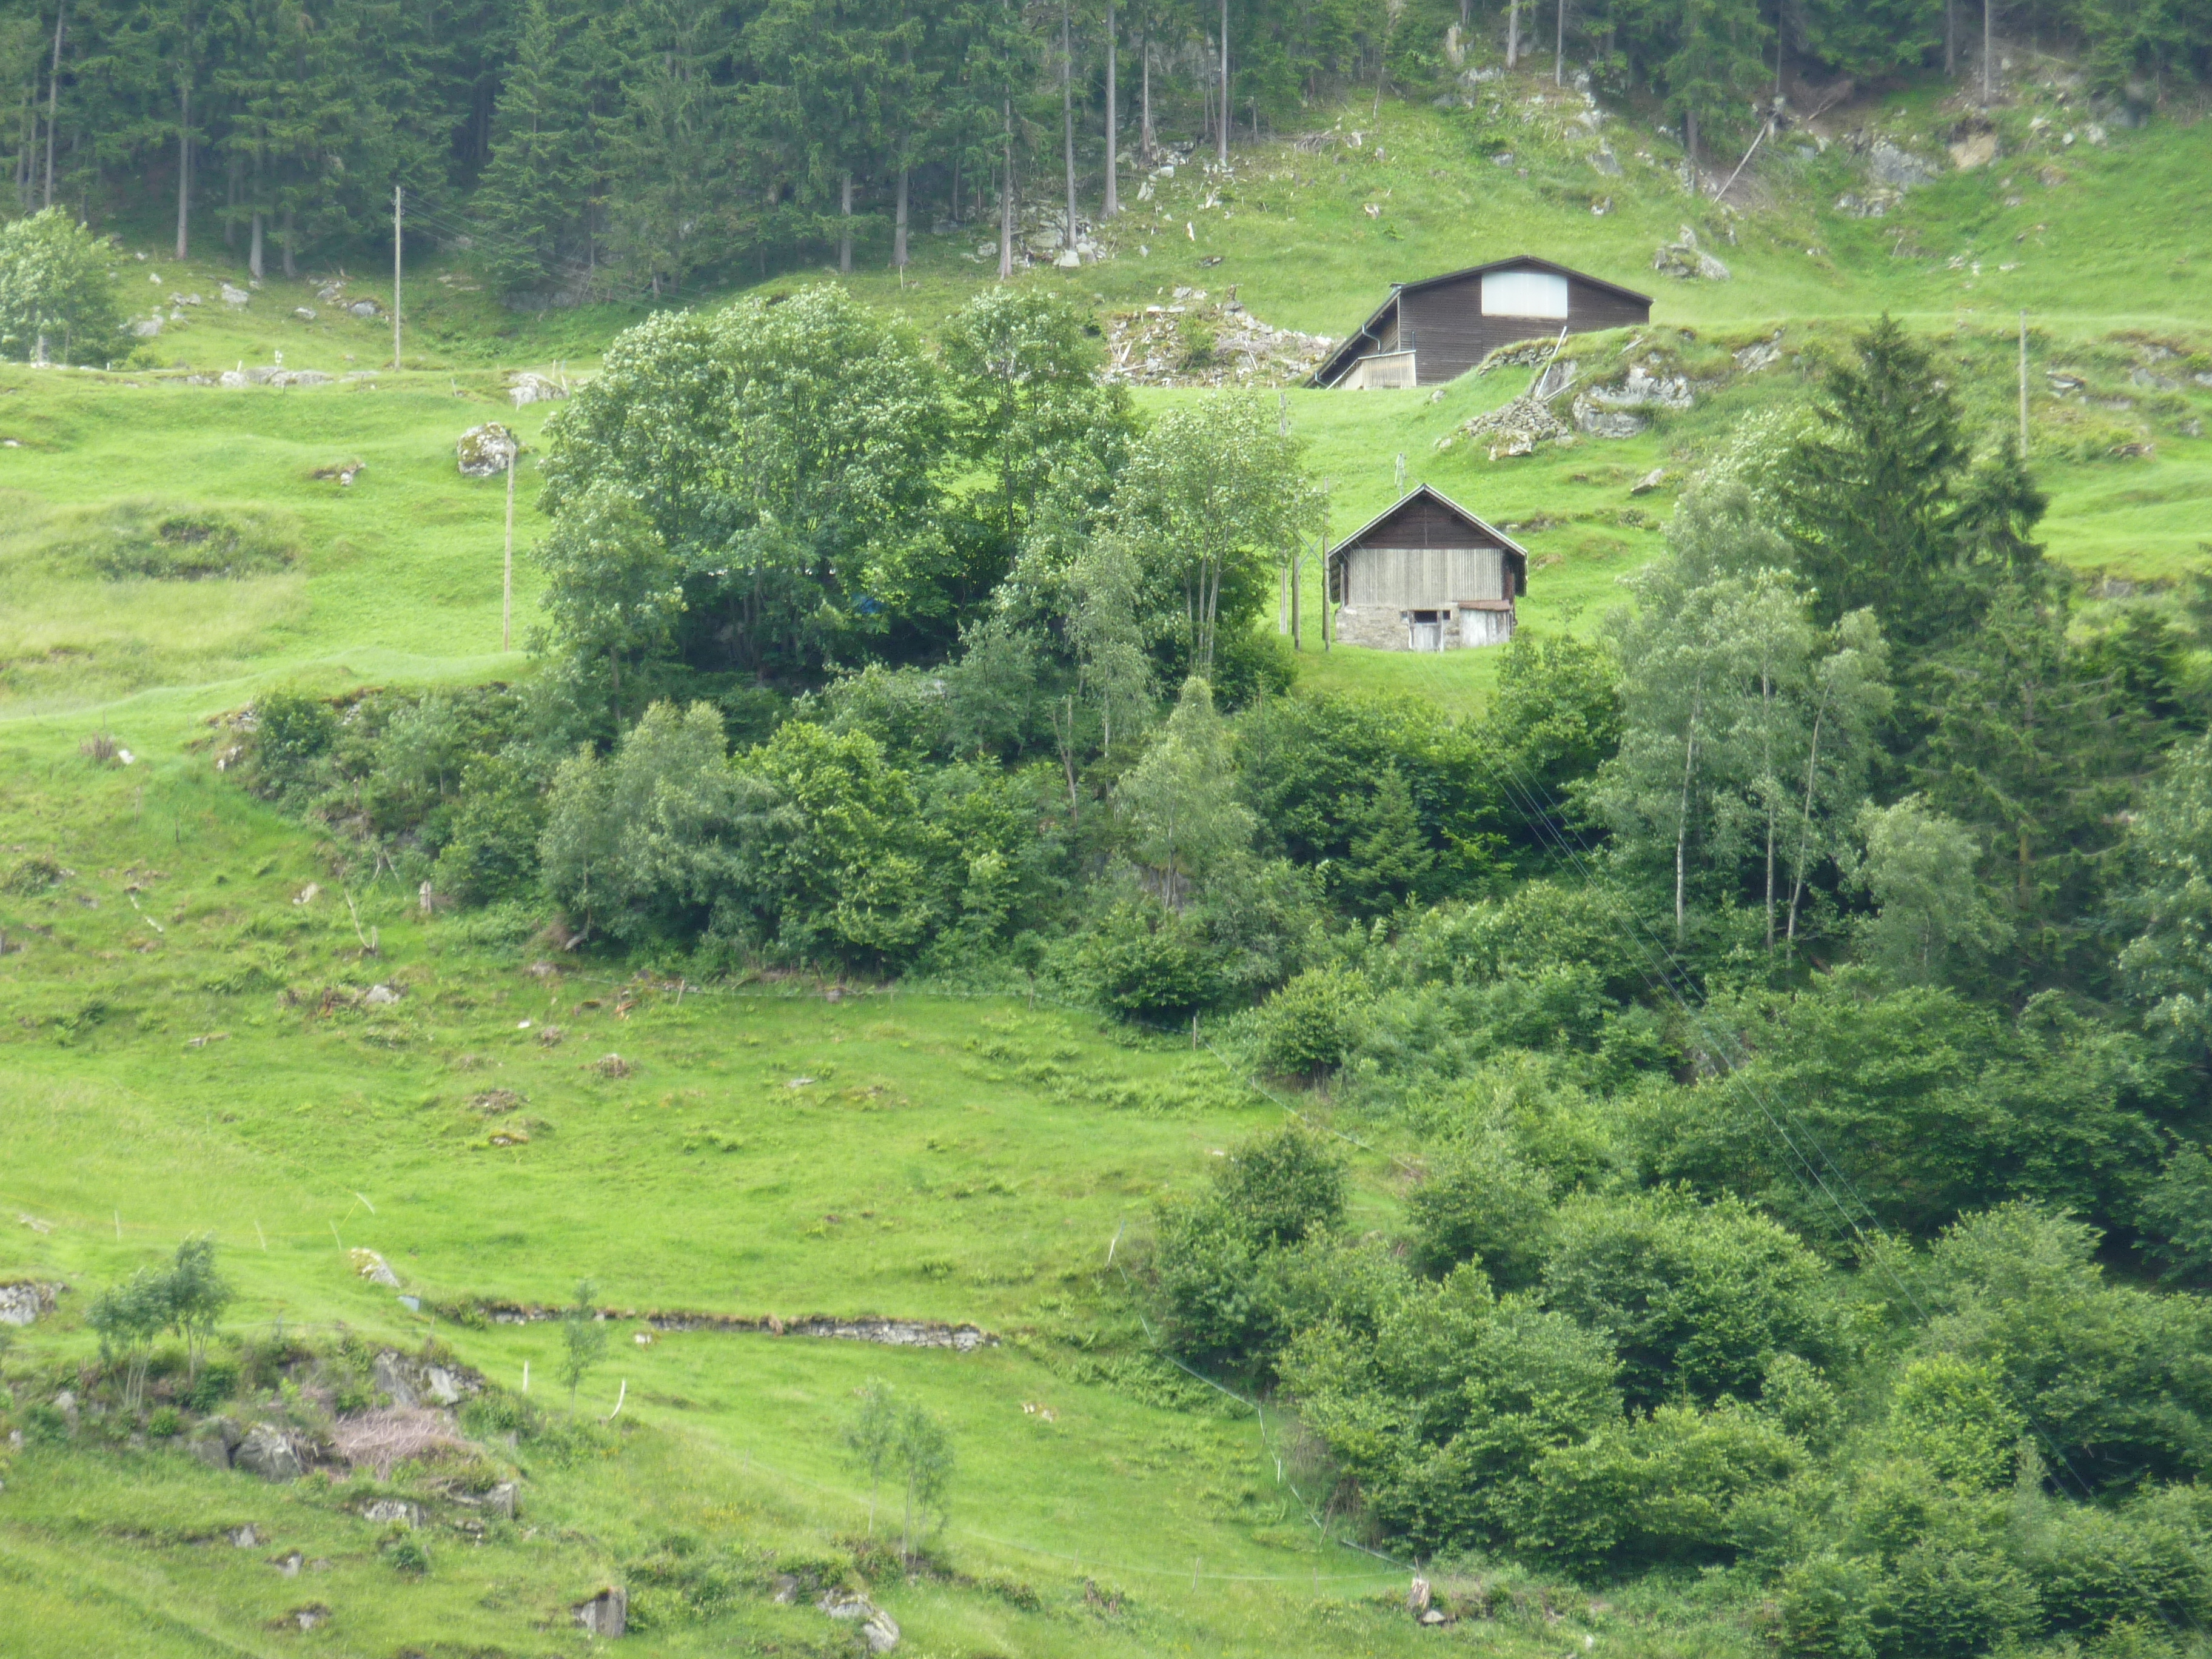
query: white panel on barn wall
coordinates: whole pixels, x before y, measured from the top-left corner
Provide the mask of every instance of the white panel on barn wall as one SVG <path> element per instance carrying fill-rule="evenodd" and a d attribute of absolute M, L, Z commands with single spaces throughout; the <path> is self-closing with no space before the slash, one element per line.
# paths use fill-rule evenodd
<path fill-rule="evenodd" d="M 1480 310 L 1486 316 L 1566 319 L 1569 315 L 1568 279 L 1554 273 L 1528 270 L 1487 272 L 1481 278 Z"/>

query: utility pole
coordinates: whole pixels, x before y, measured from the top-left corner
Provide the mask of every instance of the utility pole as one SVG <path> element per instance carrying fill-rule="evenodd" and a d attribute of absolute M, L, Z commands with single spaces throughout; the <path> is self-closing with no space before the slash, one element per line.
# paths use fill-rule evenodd
<path fill-rule="evenodd" d="M 1329 589 L 1330 573 L 1329 558 L 1328 505 L 1330 480 L 1325 476 L 1322 482 L 1321 524 L 1321 545 L 1323 585 L 1323 602 L 1320 629 L 1322 651 L 1325 654 L 1330 650 L 1334 634 L 1333 608 Z"/>
<path fill-rule="evenodd" d="M 2029 413 L 2027 313 L 2024 308 L 2020 314 L 2019 356 L 2019 392 L 2020 451 L 2023 465 L 2027 459 L 2029 443 Z"/>
<path fill-rule="evenodd" d="M 393 347 L 392 367 L 395 373 L 400 369 L 402 356 L 402 270 L 403 188 L 395 185 L 393 212 L 393 281 L 392 328 Z"/>
<path fill-rule="evenodd" d="M 502 596 L 502 652 L 511 651 L 511 623 L 515 466 L 520 447 L 519 434 L 513 451 L 508 454 L 506 469 L 505 532 Z"/>

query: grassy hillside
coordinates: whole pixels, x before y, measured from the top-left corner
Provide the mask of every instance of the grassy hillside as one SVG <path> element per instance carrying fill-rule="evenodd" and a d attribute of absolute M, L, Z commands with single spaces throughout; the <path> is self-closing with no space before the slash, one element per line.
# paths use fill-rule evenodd
<path fill-rule="evenodd" d="M 481 1445 L 524 1477 L 521 1515 L 474 1533 L 430 1470 L 274 1487 L 98 1426 L 0 1453 L 0 1567 L 24 1653 L 580 1653 L 566 1607 L 609 1580 L 631 1586 L 643 1652 L 851 1652 L 851 1629 L 769 1596 L 778 1574 L 867 1587 L 921 1655 L 1396 1653 L 1437 1641 L 1500 1655 L 1751 1653 L 1765 1638 L 1665 1583 L 1603 1602 L 1497 1570 L 1443 1587 L 1478 1618 L 1425 1632 L 1403 1611 L 1406 1570 L 1352 1548 L 1282 1428 L 1150 1357 L 1109 1251 L 1279 1107 L 1183 1039 L 1133 1038 L 1063 1010 L 911 989 L 828 998 L 810 981 L 711 990 L 578 965 L 498 917 L 420 916 L 392 883 L 337 891 L 313 839 L 216 775 L 210 720 L 280 680 L 322 688 L 522 676 L 527 654 L 499 649 L 502 485 L 456 475 L 454 438 L 489 417 L 536 441 L 548 404 L 511 410 L 501 370 L 590 363 L 634 309 L 511 314 L 455 263 L 410 273 L 404 369 L 389 371 L 389 319 L 344 309 L 378 283 L 267 281 L 239 308 L 218 297 L 231 265 L 124 258 L 125 291 L 203 295 L 116 374 L 0 369 L 0 1002 L 1 1273 L 73 1287 L 4 1362 L 27 1398 L 93 1358 L 89 1293 L 205 1232 L 240 1290 L 229 1334 L 261 1361 L 256 1410 L 307 1412 L 340 1344 L 438 1352 L 559 1413 L 556 1327 L 488 1322 L 484 1304 L 560 1301 L 583 1276 L 615 1310 L 966 1322 L 1000 1339 L 969 1352 L 729 1331 L 651 1334 L 629 1317 L 579 1399 L 580 1430 Z M 1856 325 L 1891 310 L 1936 342 L 1988 442 L 2013 429 L 2017 312 L 2030 311 L 2032 441 L 2053 554 L 2087 573 L 2165 580 L 2212 554 L 2212 128 L 2169 120 L 2096 139 L 2051 86 L 2000 116 L 2005 155 L 1912 190 L 1877 219 L 1836 210 L 1870 187 L 1845 133 L 1875 128 L 1934 161 L 1960 112 L 1910 91 L 1763 149 L 1725 208 L 1685 191 L 1670 144 L 1532 80 L 1477 89 L 1474 107 L 1352 106 L 1322 139 L 1244 152 L 1230 179 L 1182 163 L 1104 236 L 1110 258 L 1030 273 L 1112 317 L 1151 304 L 1237 302 L 1273 325 L 1341 337 L 1400 279 L 1530 250 L 1655 293 L 1654 329 L 1575 343 L 1592 380 L 1655 362 L 1698 382 L 1696 402 L 1640 434 L 1494 459 L 1462 426 L 1526 390 L 1525 367 L 1417 392 L 1285 393 L 1341 534 L 1393 498 L 1398 460 L 1531 548 L 1530 625 L 1589 628 L 1653 550 L 1675 489 L 1750 416 L 1789 406 Z M 925 1572 L 902 1574 L 836 1439 L 855 1389 L 882 1376 L 951 1422 L 960 1456 L 950 1525 Z M 931 329 L 994 275 L 976 226 L 921 237 L 914 270 L 856 276 L 854 289 Z M 1304 684 L 1406 690 L 1477 710 L 1495 658 L 1319 651 L 1309 636 Z M 399 1572 L 368 1500 L 428 1501 L 428 1574 Z M 1388 1147 L 1357 1152 L 1355 1217 L 1379 1225 L 1399 1202 Z M 1678 283 L 1650 266 L 1686 222 L 1732 279 Z M 358 378 L 283 390 L 189 381 L 281 362 Z M 388 1258 L 416 1310 L 356 1273 L 354 1248 Z M 518 488 L 518 550 L 541 533 L 527 461 Z M 519 559 L 517 647 L 534 616 L 534 568 Z M 99 733 L 132 752 L 119 768 L 80 752 Z M 1143 388 L 1149 409 L 1203 392 Z M 229 575 L 191 580 L 212 547 Z"/>

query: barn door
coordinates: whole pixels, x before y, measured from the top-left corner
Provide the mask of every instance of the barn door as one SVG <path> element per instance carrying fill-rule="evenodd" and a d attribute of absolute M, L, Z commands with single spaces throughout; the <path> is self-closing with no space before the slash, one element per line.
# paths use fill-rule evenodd
<path fill-rule="evenodd" d="M 1418 613 L 1412 624 L 1412 648 L 1415 651 L 1440 651 L 1443 648 L 1443 623 L 1431 613 Z"/>

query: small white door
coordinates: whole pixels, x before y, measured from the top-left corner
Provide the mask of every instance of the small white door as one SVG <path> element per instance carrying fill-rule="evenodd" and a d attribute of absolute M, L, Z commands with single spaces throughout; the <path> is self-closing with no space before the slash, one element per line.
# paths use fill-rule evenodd
<path fill-rule="evenodd" d="M 1415 651 L 1441 651 L 1443 647 L 1443 624 L 1437 621 L 1415 621 L 1411 624 L 1412 648 Z"/>

